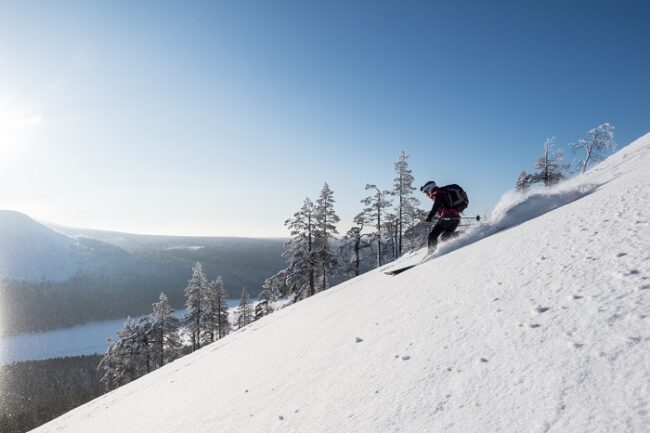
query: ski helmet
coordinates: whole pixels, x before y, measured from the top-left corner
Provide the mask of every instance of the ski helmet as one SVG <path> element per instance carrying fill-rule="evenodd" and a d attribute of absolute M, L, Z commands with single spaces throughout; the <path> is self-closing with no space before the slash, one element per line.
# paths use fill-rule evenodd
<path fill-rule="evenodd" d="M 425 183 L 420 189 L 423 193 L 428 194 L 437 186 L 435 182 L 433 181 L 429 181 Z"/>

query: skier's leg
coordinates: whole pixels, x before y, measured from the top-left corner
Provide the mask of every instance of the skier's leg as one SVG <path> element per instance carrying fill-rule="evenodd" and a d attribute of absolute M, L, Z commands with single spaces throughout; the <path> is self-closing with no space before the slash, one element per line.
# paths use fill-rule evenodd
<path fill-rule="evenodd" d="M 428 254 L 432 254 L 436 249 L 438 237 L 445 231 L 444 225 L 442 220 L 439 220 L 434 226 L 429 234 L 428 239 Z"/>
<path fill-rule="evenodd" d="M 445 221 L 444 231 L 441 235 L 441 240 L 445 241 L 449 239 L 457 236 L 457 233 L 455 233 L 460 221 L 459 219 L 451 219 Z"/>

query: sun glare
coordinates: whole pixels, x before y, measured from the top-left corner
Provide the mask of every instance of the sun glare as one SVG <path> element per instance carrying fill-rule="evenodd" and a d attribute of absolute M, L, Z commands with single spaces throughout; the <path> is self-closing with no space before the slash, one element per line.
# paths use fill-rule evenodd
<path fill-rule="evenodd" d="M 41 113 L 27 112 L 20 112 L 4 107 L 0 106 L 0 158 L 5 160 L 10 157 L 15 156 L 20 149 L 27 144 L 27 136 L 43 123 L 44 117 Z"/>

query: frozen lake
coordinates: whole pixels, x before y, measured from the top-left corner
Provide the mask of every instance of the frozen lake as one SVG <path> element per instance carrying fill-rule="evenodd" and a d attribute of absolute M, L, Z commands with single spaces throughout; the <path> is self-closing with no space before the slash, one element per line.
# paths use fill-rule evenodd
<path fill-rule="evenodd" d="M 38 333 L 21 334 L 16 336 L 6 337 L 0 337 L 0 365 L 29 360 L 39 360 L 57 357 L 74 356 L 96 354 L 104 354 L 108 346 L 107 339 L 115 336 L 122 327 L 125 319 L 93 322 L 73 327 Z M 232 299 L 227 302 L 230 308 L 238 306 L 239 300 Z M 174 313 L 178 318 L 184 314 L 186 310 L 180 310 Z"/>

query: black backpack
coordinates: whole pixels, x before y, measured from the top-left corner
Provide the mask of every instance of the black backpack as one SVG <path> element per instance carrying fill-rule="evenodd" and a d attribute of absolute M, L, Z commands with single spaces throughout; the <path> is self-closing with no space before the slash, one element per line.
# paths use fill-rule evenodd
<path fill-rule="evenodd" d="M 459 185 L 455 184 L 451 184 L 443 187 L 442 189 L 444 190 L 447 196 L 447 200 L 450 208 L 454 209 L 459 212 L 464 211 L 467 207 L 469 203 L 468 197 L 466 193 Z"/>

